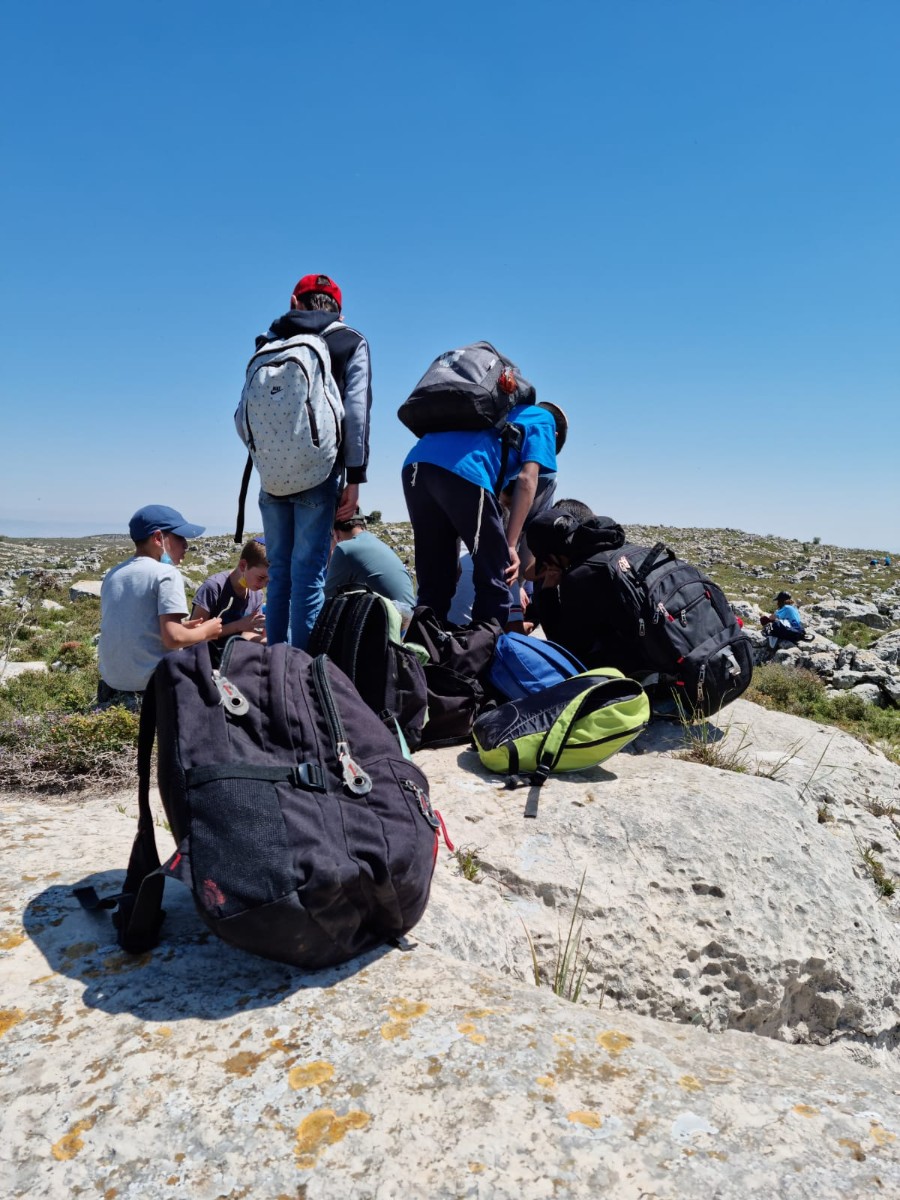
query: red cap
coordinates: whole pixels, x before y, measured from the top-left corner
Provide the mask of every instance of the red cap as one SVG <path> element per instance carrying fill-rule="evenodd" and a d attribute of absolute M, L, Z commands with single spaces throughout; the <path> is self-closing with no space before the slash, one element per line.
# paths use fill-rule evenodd
<path fill-rule="evenodd" d="M 340 289 L 330 277 L 321 274 L 317 275 L 310 275 L 303 276 L 296 285 L 292 293 L 295 298 L 305 294 L 314 293 L 323 293 L 333 298 L 337 303 L 339 308 L 342 308 L 342 297 Z"/>

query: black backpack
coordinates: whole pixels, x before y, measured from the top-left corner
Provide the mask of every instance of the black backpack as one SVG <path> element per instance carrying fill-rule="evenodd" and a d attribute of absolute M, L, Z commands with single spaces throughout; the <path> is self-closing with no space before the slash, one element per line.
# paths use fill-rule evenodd
<path fill-rule="evenodd" d="M 572 570 L 593 572 L 597 601 L 597 641 L 591 662 L 615 667 L 640 680 L 657 695 L 673 696 L 688 715 L 707 716 L 737 698 L 749 685 L 753 668 L 753 650 L 722 590 L 695 567 L 679 559 L 661 542 L 649 549 L 628 543 L 593 556 Z"/>
<path fill-rule="evenodd" d="M 299 967 L 316 969 L 339 963 L 404 934 L 420 919 L 428 900 L 440 822 L 432 810 L 424 774 L 400 756 L 395 739 L 361 700 L 353 685 L 327 660 L 283 644 L 269 647 L 233 637 L 216 671 L 206 642 L 163 657 L 146 692 L 140 725 L 138 830 L 114 920 L 122 948 L 140 954 L 158 943 L 164 879 L 175 878 L 190 887 L 200 916 L 214 933 L 235 947 Z M 157 738 L 159 791 L 178 849 L 163 865 L 159 864 L 149 797 L 153 737 Z M 86 907 L 112 907 L 87 889 L 78 897 Z"/>
<path fill-rule="evenodd" d="M 498 494 L 505 475 L 510 450 L 520 448 L 523 430 L 507 421 L 510 410 L 518 404 L 534 404 L 536 395 L 533 385 L 523 378 L 517 367 L 488 342 L 482 341 L 439 355 L 398 410 L 398 418 L 417 438 L 435 432 L 496 430 L 502 437 L 502 462 L 494 492 Z"/>
<path fill-rule="evenodd" d="M 308 651 L 313 657 L 326 653 L 355 685 L 361 697 L 393 732 L 400 731 L 409 749 L 415 749 L 421 742 L 427 707 L 427 685 L 422 665 L 412 650 L 391 639 L 385 599 L 371 590 L 357 585 L 348 585 L 326 600 L 311 634 Z"/>
<path fill-rule="evenodd" d="M 430 607 L 418 606 L 405 633 L 405 641 L 423 645 L 432 660 L 423 667 L 428 691 L 428 716 L 421 743 L 422 747 L 435 747 L 469 741 L 474 720 L 488 702 L 485 689 L 497 639 L 502 631 L 498 621 L 492 620 L 459 627 L 440 622 Z"/>

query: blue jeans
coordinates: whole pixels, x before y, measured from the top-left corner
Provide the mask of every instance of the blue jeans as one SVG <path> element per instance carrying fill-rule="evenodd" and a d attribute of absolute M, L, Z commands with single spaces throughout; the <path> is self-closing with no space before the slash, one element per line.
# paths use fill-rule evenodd
<path fill-rule="evenodd" d="M 306 491 L 284 496 L 275 496 L 261 490 L 259 504 L 263 522 L 269 571 L 266 605 L 267 644 L 272 645 L 290 640 L 293 646 L 306 649 L 312 629 L 323 603 L 323 588 L 342 473 L 337 466 L 326 481 Z"/>

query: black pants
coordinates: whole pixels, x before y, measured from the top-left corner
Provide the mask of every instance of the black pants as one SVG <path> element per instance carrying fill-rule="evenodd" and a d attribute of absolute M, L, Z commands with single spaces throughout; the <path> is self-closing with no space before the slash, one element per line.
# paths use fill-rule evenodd
<path fill-rule="evenodd" d="M 473 622 L 495 618 L 505 625 L 509 615 L 510 594 L 503 576 L 510 559 L 499 503 L 492 493 L 442 467 L 427 463 L 416 463 L 403 467 L 402 479 L 407 507 L 413 528 L 415 561 L 419 604 L 430 606 L 441 620 L 446 620 L 457 584 L 458 560 L 457 540 L 462 540 L 472 556 L 475 597 L 472 612 Z"/>

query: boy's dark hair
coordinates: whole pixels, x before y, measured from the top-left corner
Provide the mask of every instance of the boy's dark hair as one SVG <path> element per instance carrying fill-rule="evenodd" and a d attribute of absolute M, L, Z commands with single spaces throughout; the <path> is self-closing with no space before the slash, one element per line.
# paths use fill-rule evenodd
<path fill-rule="evenodd" d="M 562 512 L 570 515 L 581 521 L 587 520 L 595 515 L 588 505 L 576 499 L 566 499 L 557 500 L 552 507 L 554 511 Z"/>
<path fill-rule="evenodd" d="M 264 542 L 254 538 L 247 542 L 242 549 L 240 553 L 240 560 L 246 561 L 249 568 L 257 567 L 268 566 L 266 550 Z"/>
<path fill-rule="evenodd" d="M 358 509 L 355 514 L 348 519 L 334 522 L 334 529 L 341 532 L 351 532 L 355 527 L 367 528 L 367 519 Z"/>
<path fill-rule="evenodd" d="M 310 310 L 323 310 L 336 313 L 341 311 L 336 301 L 330 296 L 323 293 L 307 293 L 297 299 L 302 309 Z"/>

